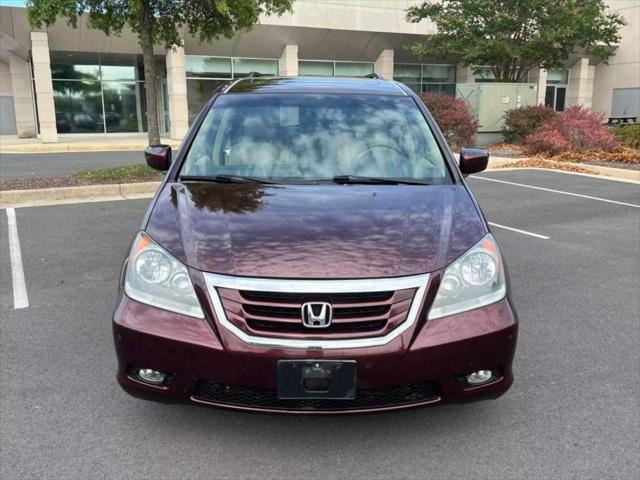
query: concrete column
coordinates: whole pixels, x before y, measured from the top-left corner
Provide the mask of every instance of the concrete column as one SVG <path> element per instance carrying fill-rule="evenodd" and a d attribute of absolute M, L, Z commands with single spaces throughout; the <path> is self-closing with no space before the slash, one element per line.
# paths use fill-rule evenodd
<path fill-rule="evenodd" d="M 383 76 L 386 80 L 393 80 L 394 72 L 394 49 L 386 49 L 381 52 L 374 65 L 374 72 L 379 74 Z"/>
<path fill-rule="evenodd" d="M 457 64 L 456 69 L 456 84 L 472 83 L 476 82 L 475 81 L 473 73 L 473 69 L 469 66 L 465 66 L 461 64 Z"/>
<path fill-rule="evenodd" d="M 189 127 L 187 96 L 186 69 L 186 61 L 183 47 L 174 47 L 168 51 L 166 59 L 168 97 L 171 128 L 170 135 L 172 139 L 181 140 L 183 139 Z"/>
<path fill-rule="evenodd" d="M 50 60 L 48 40 L 48 36 L 46 32 L 31 32 L 32 54 L 37 105 L 38 109 L 38 117 L 40 128 L 40 138 L 43 143 L 54 143 L 58 141 L 53 94 L 53 89 L 50 64 Z"/>
<path fill-rule="evenodd" d="M 595 66 L 589 66 L 589 58 L 582 58 L 569 70 L 569 82 L 567 92 L 567 105 L 581 105 L 590 109 L 592 104 L 594 78 L 595 70 Z"/>
<path fill-rule="evenodd" d="M 536 103 L 539 105 L 544 105 L 545 101 L 546 88 L 547 84 L 547 70 L 540 68 L 532 68 L 529 72 L 528 82 L 537 84 L 537 99 Z"/>
<path fill-rule="evenodd" d="M 283 50 L 281 56 L 279 60 L 279 76 L 298 76 L 298 45 L 286 45 Z"/>
<path fill-rule="evenodd" d="M 15 113 L 17 134 L 19 138 L 32 138 L 37 136 L 36 121 L 33 105 L 31 78 L 28 61 L 25 60 L 9 52 L 9 66 L 11 79 L 13 100 Z"/>

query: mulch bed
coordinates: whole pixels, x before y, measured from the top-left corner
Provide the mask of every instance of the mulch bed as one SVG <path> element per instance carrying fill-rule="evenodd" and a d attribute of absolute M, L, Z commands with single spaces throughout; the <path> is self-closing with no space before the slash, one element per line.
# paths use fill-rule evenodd
<path fill-rule="evenodd" d="M 573 164 L 552 161 L 539 157 L 528 158 L 520 161 L 499 166 L 496 168 L 545 168 L 564 171 L 582 173 L 593 173 L 589 170 Z"/>
<path fill-rule="evenodd" d="M 8 180 L 0 181 L 0 190 L 25 190 L 64 187 L 84 186 L 110 184 L 149 182 L 158 181 L 162 179 L 161 175 L 155 176 L 139 177 L 135 177 L 123 179 L 115 179 L 111 181 L 105 180 L 89 180 L 76 178 L 70 176 L 48 177 L 24 177 Z"/>

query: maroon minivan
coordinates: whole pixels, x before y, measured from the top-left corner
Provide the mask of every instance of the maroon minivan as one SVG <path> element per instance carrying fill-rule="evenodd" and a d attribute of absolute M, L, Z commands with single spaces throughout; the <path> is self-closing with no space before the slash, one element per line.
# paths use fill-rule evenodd
<path fill-rule="evenodd" d="M 121 278 L 121 291 L 112 324 L 119 365 L 117 380 L 126 391 L 138 397 L 167 402 L 183 402 L 245 410 L 297 413 L 368 412 L 499 397 L 512 385 L 512 363 L 517 337 L 517 319 L 509 300 L 505 266 L 498 247 L 463 177 L 487 168 L 487 152 L 463 148 L 458 165 L 431 115 L 417 96 L 403 84 L 378 78 L 280 78 L 250 77 L 225 86 L 208 101 L 194 123 L 174 159 L 168 146 L 148 147 L 146 154 L 148 165 L 167 172 L 125 260 Z"/>

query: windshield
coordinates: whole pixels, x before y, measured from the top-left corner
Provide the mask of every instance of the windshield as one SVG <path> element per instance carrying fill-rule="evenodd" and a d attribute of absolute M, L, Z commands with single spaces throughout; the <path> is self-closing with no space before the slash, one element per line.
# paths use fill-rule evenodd
<path fill-rule="evenodd" d="M 436 184 L 449 184 L 451 180 L 442 154 L 424 117 L 411 98 L 394 96 L 312 94 L 230 94 L 219 97 L 207 114 L 191 146 L 180 174 L 186 177 L 214 177 L 220 175 L 244 176 L 277 182 L 330 180 L 337 176 L 383 177 L 389 179 L 415 179 Z"/>

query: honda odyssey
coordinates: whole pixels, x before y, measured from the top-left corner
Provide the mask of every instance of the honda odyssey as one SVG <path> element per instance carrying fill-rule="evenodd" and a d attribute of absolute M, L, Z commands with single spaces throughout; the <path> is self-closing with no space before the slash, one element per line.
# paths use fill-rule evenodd
<path fill-rule="evenodd" d="M 345 413 L 378 411 L 499 397 L 513 384 L 512 366 L 517 334 L 517 320 L 509 298 L 503 257 L 464 178 L 487 167 L 488 153 L 477 149 L 462 149 L 457 163 L 432 117 L 418 97 L 403 84 L 378 78 L 269 78 L 252 76 L 227 85 L 208 100 L 174 158 L 169 146 L 151 146 L 145 152 L 148 165 L 167 172 L 125 259 L 113 325 L 120 385 L 133 396 L 167 402 L 181 402 L 245 410 L 298 413 Z"/>

